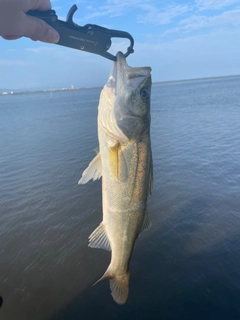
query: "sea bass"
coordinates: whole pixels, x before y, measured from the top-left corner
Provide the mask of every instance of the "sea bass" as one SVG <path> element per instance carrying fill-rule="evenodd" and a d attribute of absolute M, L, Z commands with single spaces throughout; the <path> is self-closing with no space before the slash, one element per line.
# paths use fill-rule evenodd
<path fill-rule="evenodd" d="M 124 304 L 128 298 L 129 274 L 129 264 L 135 241 L 140 234 L 151 226 L 151 222 L 147 207 L 147 198 L 152 189 L 153 183 L 153 171 L 150 138 L 150 115 L 151 67 L 131 67 L 127 65 L 124 55 L 118 52 L 116 61 L 107 83 L 101 92 L 98 110 L 98 129 L 99 151 L 82 175 L 79 184 L 84 184 L 91 179 L 95 180 L 102 177 L 102 198 L 103 220 L 96 230 L 89 236 L 89 246 L 93 248 L 100 248 L 111 251 L 111 262 L 106 272 L 100 280 L 109 279 L 113 298 L 118 304 Z"/>

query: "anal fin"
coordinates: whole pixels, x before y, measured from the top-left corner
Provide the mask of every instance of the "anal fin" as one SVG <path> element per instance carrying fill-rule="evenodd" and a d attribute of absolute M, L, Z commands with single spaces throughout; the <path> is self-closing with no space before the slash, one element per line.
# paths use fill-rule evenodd
<path fill-rule="evenodd" d="M 103 223 L 101 223 L 93 232 L 89 237 L 89 247 L 93 248 L 97 248 L 104 249 L 108 251 L 111 251 L 111 248 L 110 243 L 105 230 Z"/>

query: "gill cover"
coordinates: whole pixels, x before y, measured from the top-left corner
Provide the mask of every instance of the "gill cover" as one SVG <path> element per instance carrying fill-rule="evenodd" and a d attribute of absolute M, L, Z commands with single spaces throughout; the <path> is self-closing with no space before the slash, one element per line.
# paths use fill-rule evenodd
<path fill-rule="evenodd" d="M 113 73 L 113 77 L 115 80 L 115 91 L 116 99 L 114 103 L 114 113 L 116 120 L 118 126 L 128 139 L 130 141 L 134 141 L 138 139 L 140 135 L 144 132 L 146 128 L 149 128 L 150 122 L 150 106 L 151 84 L 151 68 L 149 67 L 133 68 L 127 65 L 126 60 L 123 54 L 120 51 L 117 55 L 117 60 L 114 67 Z"/>

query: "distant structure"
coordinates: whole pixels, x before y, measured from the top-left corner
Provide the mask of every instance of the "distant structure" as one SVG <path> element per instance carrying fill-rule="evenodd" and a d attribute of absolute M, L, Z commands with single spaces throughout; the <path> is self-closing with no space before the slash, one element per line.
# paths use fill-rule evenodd
<path fill-rule="evenodd" d="M 12 91 L 10 92 L 2 92 L 2 96 L 3 95 L 13 94 L 15 92 Z"/>

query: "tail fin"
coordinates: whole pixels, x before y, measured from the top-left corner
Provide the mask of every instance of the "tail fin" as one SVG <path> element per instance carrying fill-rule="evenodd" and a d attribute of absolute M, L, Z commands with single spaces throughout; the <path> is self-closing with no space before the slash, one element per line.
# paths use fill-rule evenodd
<path fill-rule="evenodd" d="M 110 288 L 112 292 L 111 294 L 115 302 L 121 305 L 125 304 L 126 300 L 127 301 L 129 289 L 129 281 L 130 273 L 128 272 L 124 274 L 118 275 L 116 275 L 112 273 L 108 269 L 101 279 L 99 279 L 95 284 L 103 280 L 105 280 L 109 279 L 110 281 Z"/>

